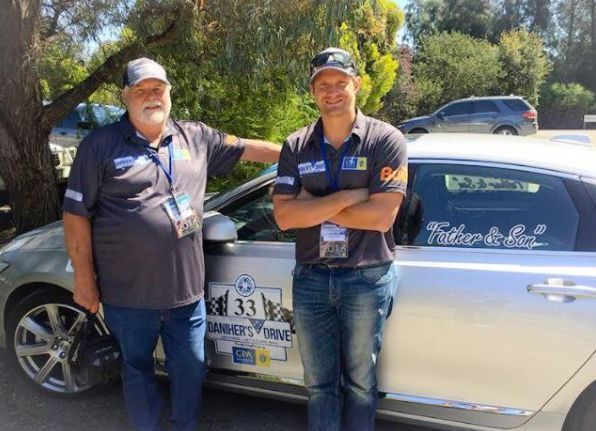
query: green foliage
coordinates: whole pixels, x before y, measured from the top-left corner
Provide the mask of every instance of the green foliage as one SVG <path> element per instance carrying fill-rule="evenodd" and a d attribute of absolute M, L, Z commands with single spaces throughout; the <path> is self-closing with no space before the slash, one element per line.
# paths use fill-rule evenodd
<path fill-rule="evenodd" d="M 502 75 L 497 48 L 486 41 L 476 39 L 460 33 L 443 33 L 423 38 L 420 49 L 415 59 L 414 70 L 414 77 L 418 91 L 424 96 L 420 98 L 419 110 L 427 114 L 442 104 L 452 100 L 464 97 L 486 95 L 493 89 L 498 87 L 498 82 Z"/>
<path fill-rule="evenodd" d="M 577 108 L 583 111 L 587 112 L 594 107 L 596 100 L 595 94 L 580 84 L 576 83 L 562 83 L 556 82 L 543 86 L 541 93 L 541 106 L 557 107 L 562 110 Z"/>
<path fill-rule="evenodd" d="M 81 59 L 81 49 L 79 45 L 72 45 L 63 40 L 58 39 L 52 44 L 45 44 L 40 53 L 40 60 L 38 64 L 38 72 L 40 76 L 40 83 L 43 99 L 48 101 L 54 99 L 55 96 L 71 88 L 82 81 L 88 74 L 88 70 L 85 64 Z"/>
<path fill-rule="evenodd" d="M 501 94 L 516 94 L 524 97 L 534 105 L 538 105 L 538 92 L 549 70 L 549 64 L 542 39 L 537 35 L 521 29 L 502 33 L 499 45 L 499 58 L 503 72 L 503 77 L 499 82 L 498 89 Z"/>
<path fill-rule="evenodd" d="M 425 37 L 445 31 L 457 31 L 476 37 L 482 37 L 493 43 L 498 43 L 503 32 L 522 29 L 541 37 L 545 44 L 553 65 L 549 81 L 578 82 L 596 92 L 596 2 L 592 0 L 410 0 L 406 8 L 407 37 L 418 48 L 421 40 Z"/>
<path fill-rule="evenodd" d="M 581 128 L 583 124 L 583 115 L 596 113 L 596 96 L 593 92 L 578 83 L 565 83 L 555 82 L 542 86 L 540 94 L 539 119 L 541 127 L 554 128 Z"/>
<path fill-rule="evenodd" d="M 403 12 L 394 4 L 385 0 L 378 3 L 376 11 L 371 1 L 366 1 L 362 7 L 355 11 L 355 25 L 351 28 L 345 22 L 340 27 L 339 46 L 352 54 L 358 66 L 362 82 L 360 90 L 358 94 L 357 103 L 364 113 L 371 115 L 377 113 L 382 107 L 382 99 L 391 89 L 395 80 L 399 62 L 393 56 L 392 51 L 395 46 L 395 40 L 398 29 L 403 25 L 404 19 Z"/>

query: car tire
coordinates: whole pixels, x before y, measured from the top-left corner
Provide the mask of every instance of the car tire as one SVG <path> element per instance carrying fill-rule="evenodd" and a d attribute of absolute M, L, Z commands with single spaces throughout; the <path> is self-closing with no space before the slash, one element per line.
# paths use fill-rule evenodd
<path fill-rule="evenodd" d="M 426 129 L 420 128 L 414 128 L 407 133 L 410 134 L 425 134 L 429 133 Z"/>
<path fill-rule="evenodd" d="M 572 407 L 565 421 L 562 431 L 592 431 L 596 430 L 596 382 L 582 392 Z"/>
<path fill-rule="evenodd" d="M 518 133 L 516 129 L 510 126 L 501 126 L 494 130 L 493 134 L 504 135 L 514 135 L 512 136 L 518 135 Z"/>
<path fill-rule="evenodd" d="M 92 392 L 108 380 L 94 385 L 82 383 L 82 372 L 88 371 L 89 364 L 80 364 L 75 368 L 68 359 L 71 347 L 75 344 L 74 339 L 80 325 L 88 316 L 75 305 L 70 292 L 42 288 L 21 300 L 10 314 L 6 326 L 6 343 L 11 365 L 28 382 L 38 389 L 46 393 L 70 397 Z M 109 333 L 102 321 L 97 317 L 89 337 L 104 335 Z"/>

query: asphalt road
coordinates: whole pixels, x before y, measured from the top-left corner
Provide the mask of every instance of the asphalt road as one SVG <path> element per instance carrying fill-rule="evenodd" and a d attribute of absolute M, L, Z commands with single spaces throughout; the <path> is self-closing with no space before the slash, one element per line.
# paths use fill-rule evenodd
<path fill-rule="evenodd" d="M 8 431 L 129 431 L 126 414 L 119 384 L 113 384 L 92 395 L 74 399 L 67 399 L 41 393 L 24 381 L 7 362 L 7 354 L 5 350 L 0 349 L 0 430 Z M 203 415 L 199 429 L 205 431 L 302 431 L 306 429 L 306 406 L 234 394 L 208 388 L 204 394 Z M 376 427 L 377 431 L 432 431 L 431 429 L 393 423 L 379 420 Z M 168 393 L 167 379 L 159 379 L 164 395 L 167 399 Z"/>

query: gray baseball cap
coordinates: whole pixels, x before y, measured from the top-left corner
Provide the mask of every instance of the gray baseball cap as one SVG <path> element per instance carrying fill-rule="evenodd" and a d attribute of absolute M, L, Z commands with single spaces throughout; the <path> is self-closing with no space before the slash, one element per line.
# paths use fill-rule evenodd
<path fill-rule="evenodd" d="M 167 78 L 165 69 L 158 63 L 148 58 L 143 57 L 130 61 L 127 65 L 124 73 L 123 82 L 124 86 L 133 86 L 146 79 L 157 79 L 169 85 L 171 85 Z"/>

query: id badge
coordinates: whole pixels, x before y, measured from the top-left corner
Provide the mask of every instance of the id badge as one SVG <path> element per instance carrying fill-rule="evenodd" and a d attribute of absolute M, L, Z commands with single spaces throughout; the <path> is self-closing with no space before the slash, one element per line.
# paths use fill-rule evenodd
<path fill-rule="evenodd" d="M 320 240 L 320 258 L 348 258 L 348 229 L 330 222 L 325 222 L 321 225 Z"/>
<path fill-rule="evenodd" d="M 176 194 L 165 201 L 163 205 L 170 219 L 174 225 L 178 238 L 181 238 L 201 229 L 202 225 L 201 221 L 191 204 L 190 197 L 185 192 L 180 194 Z"/>

